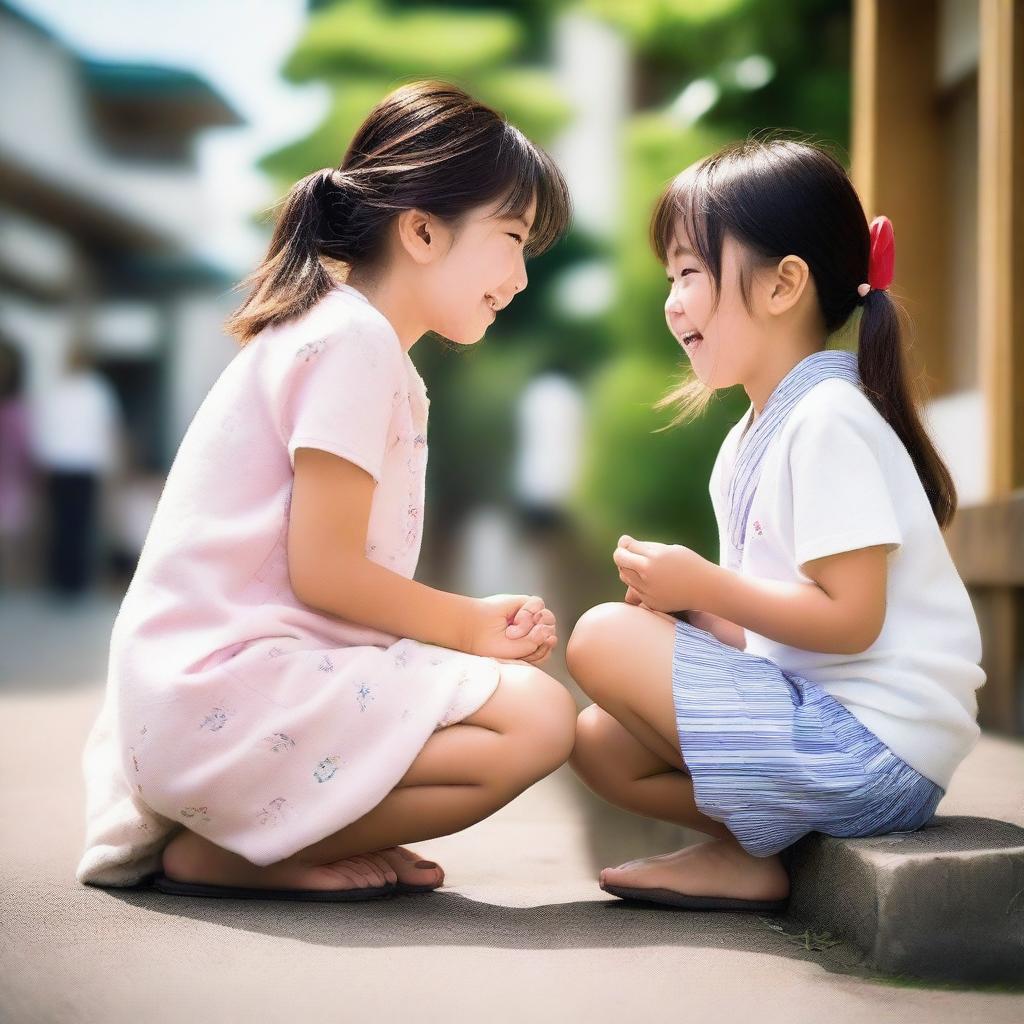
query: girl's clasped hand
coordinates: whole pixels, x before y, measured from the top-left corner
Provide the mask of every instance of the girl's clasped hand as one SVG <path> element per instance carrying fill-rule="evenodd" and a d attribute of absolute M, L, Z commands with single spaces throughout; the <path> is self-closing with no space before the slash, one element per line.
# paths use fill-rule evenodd
<path fill-rule="evenodd" d="M 544 663 L 557 643 L 555 616 L 539 596 L 508 595 L 500 593 L 478 601 L 479 612 L 474 621 L 465 650 L 469 653 L 506 660 L 518 660 L 537 665 Z"/>

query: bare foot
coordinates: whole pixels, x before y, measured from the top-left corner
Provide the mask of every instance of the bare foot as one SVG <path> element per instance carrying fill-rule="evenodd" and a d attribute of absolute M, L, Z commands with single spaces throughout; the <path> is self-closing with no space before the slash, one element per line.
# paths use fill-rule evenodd
<path fill-rule="evenodd" d="M 428 886 L 434 889 L 438 888 L 444 883 L 444 872 L 440 866 L 403 847 L 394 847 L 379 851 L 377 855 L 385 859 L 396 873 L 399 882 L 417 886 Z"/>
<path fill-rule="evenodd" d="M 778 855 L 757 858 L 746 852 L 735 840 L 713 839 L 671 853 L 629 862 L 616 868 L 605 868 L 599 876 L 602 889 L 609 885 L 641 889 L 665 889 L 685 895 L 724 897 L 738 899 L 771 901 L 785 899 L 789 893 L 789 877 Z"/>
<path fill-rule="evenodd" d="M 348 858 L 326 865 L 312 866 L 289 860 L 263 867 L 257 866 L 186 829 L 173 838 L 163 852 L 162 864 L 165 875 L 176 881 L 253 888 L 336 890 L 375 888 L 394 885 L 399 877 L 391 859 L 380 854 L 369 854 Z"/>

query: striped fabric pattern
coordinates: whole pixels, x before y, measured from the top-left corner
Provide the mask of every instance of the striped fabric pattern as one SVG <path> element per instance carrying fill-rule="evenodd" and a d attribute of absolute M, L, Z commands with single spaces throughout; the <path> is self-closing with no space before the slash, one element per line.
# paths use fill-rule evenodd
<path fill-rule="evenodd" d="M 722 642 L 709 633 L 680 620 L 676 625 L 672 678 L 676 722 L 683 758 L 692 780 L 696 804 L 704 814 L 726 825 L 746 851 L 756 856 L 772 856 L 812 831 L 843 837 L 858 837 L 916 830 L 931 818 L 945 791 L 905 763 L 819 685 L 783 670 L 769 659 L 747 654 Z"/>
<path fill-rule="evenodd" d="M 727 561 L 728 568 L 736 568 L 740 565 L 750 510 L 759 480 L 763 460 L 771 442 L 794 406 L 808 391 L 823 380 L 836 377 L 861 387 L 857 354 L 843 350 L 820 350 L 809 355 L 794 366 L 775 387 L 753 426 L 741 437 L 728 490 L 729 528 L 730 549 Z"/>

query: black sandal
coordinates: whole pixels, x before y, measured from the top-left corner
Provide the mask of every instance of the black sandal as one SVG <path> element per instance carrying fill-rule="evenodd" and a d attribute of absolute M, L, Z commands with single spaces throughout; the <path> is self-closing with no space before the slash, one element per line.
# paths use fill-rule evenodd
<path fill-rule="evenodd" d="M 164 894 L 216 898 L 334 902 L 354 902 L 385 898 L 407 891 L 423 891 L 421 887 L 403 886 L 402 882 L 384 886 L 337 890 L 251 888 L 176 881 L 162 874 L 153 878 L 151 887 Z"/>

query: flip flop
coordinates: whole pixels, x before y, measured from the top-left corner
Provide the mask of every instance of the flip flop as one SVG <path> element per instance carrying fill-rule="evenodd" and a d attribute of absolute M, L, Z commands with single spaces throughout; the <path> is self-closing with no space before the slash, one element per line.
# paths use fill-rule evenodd
<path fill-rule="evenodd" d="M 442 886 L 419 885 L 415 885 L 408 883 L 398 882 L 393 887 L 395 893 L 400 895 L 407 894 L 414 894 L 434 892 Z"/>
<path fill-rule="evenodd" d="M 788 899 L 769 901 L 748 900 L 720 897 L 713 897 L 689 895 L 665 889 L 637 889 L 609 885 L 600 887 L 606 892 L 623 899 L 647 902 L 684 909 L 699 911 L 740 911 L 762 913 L 784 911 L 788 903 Z"/>
<path fill-rule="evenodd" d="M 342 890 L 324 890 L 252 888 L 180 882 L 161 874 L 153 878 L 151 885 L 157 891 L 170 895 L 222 898 L 331 902 L 356 902 L 390 897 L 398 893 L 422 891 L 422 887 L 414 887 L 399 883 L 384 886 Z"/>

